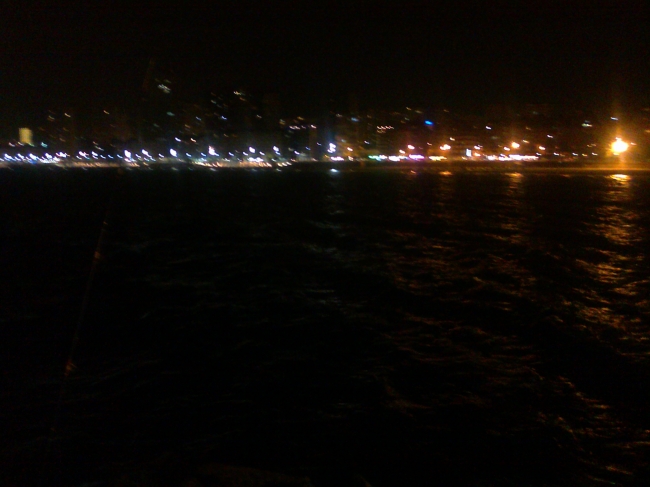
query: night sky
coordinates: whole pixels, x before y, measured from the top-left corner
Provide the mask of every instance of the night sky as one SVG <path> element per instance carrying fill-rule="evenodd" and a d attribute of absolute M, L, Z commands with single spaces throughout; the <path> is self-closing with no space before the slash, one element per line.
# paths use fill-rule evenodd
<path fill-rule="evenodd" d="M 357 93 L 362 104 L 392 107 L 407 104 L 477 109 L 491 103 L 554 103 L 590 106 L 648 104 L 650 88 L 650 8 L 645 1 L 500 1 L 480 2 L 452 1 L 406 2 L 257 2 L 235 1 L 170 3 L 118 2 L 5 1 L 0 27 L 0 117 L 4 128 L 16 126 L 44 107 L 96 107 L 137 102 L 150 58 L 172 67 L 188 92 L 201 93 L 205 89 L 238 86 L 257 92 L 278 92 L 286 109 L 313 113 L 326 99 Z"/>

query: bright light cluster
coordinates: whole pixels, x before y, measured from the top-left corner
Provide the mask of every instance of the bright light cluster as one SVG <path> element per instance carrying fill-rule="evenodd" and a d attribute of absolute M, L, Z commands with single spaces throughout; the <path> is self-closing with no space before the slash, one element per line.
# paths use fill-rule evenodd
<path fill-rule="evenodd" d="M 492 161 L 498 160 L 499 161 L 535 161 L 539 159 L 539 156 L 523 155 L 509 155 L 507 156 L 502 154 L 498 156 L 487 156 L 487 160 Z"/>
<path fill-rule="evenodd" d="M 612 143 L 611 148 L 614 155 L 619 155 L 625 152 L 629 149 L 629 144 L 621 139 L 622 138 L 616 138 L 616 140 Z"/>

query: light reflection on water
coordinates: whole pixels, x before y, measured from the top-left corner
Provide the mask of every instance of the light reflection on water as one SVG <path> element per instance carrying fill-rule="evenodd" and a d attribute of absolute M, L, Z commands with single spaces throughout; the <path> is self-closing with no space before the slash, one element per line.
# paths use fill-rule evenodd
<path fill-rule="evenodd" d="M 71 431 L 84 432 L 84 438 L 68 448 L 126 443 L 134 450 L 148 451 L 162 435 L 169 448 L 212 448 L 245 453 L 234 460 L 281 458 L 304 469 L 337 467 L 341 458 L 370 478 L 397 486 L 405 470 L 431 472 L 412 485 L 433 485 L 441 475 L 472 469 L 482 481 L 458 485 L 592 485 L 599 479 L 624 485 L 631 473 L 643 473 L 650 421 L 643 413 L 650 388 L 650 281 L 646 256 L 650 229 L 650 178 L 634 175 L 474 174 L 420 169 L 388 172 L 223 173 L 207 183 L 202 173 L 130 173 L 126 231 L 112 233 L 114 249 L 107 260 L 102 311 L 82 350 L 86 358 L 68 395 Z M 522 472 L 528 467 L 552 477 L 545 482 Z M 149 369 L 138 368 L 137 352 L 151 358 Z M 166 438 L 171 425 L 178 425 L 178 437 Z M 120 362 L 131 346 L 135 357 Z M 121 427 L 127 440 L 113 436 Z M 111 379 L 116 370 L 124 382 Z"/>
<path fill-rule="evenodd" d="M 618 174 L 609 178 L 610 183 L 606 187 L 602 196 L 603 204 L 595 210 L 599 220 L 593 227 L 594 234 L 605 238 L 614 245 L 615 249 L 632 246 L 640 240 L 640 230 L 638 226 L 639 215 L 630 206 L 631 199 L 630 176 Z M 625 260 L 625 255 L 618 254 L 614 256 L 614 260 Z"/>
<path fill-rule="evenodd" d="M 623 174 L 613 174 L 615 175 L 611 175 L 610 178 L 616 180 L 616 181 L 625 182 L 629 181 L 630 177 L 630 176 Z"/>

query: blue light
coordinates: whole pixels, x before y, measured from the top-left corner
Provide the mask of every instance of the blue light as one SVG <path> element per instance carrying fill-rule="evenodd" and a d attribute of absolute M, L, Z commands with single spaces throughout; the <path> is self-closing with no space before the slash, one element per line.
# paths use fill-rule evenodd
<path fill-rule="evenodd" d="M 431 120 L 427 120 L 426 119 L 425 124 L 430 126 L 434 125 L 434 122 L 430 121 Z"/>

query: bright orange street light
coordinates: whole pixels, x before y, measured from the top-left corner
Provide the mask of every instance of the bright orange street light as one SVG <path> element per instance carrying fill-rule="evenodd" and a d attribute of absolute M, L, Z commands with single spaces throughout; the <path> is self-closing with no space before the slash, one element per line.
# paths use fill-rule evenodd
<path fill-rule="evenodd" d="M 625 152 L 629 149 L 629 145 L 628 143 L 624 141 L 619 137 L 611 144 L 611 148 L 614 155 L 619 155 Z"/>

